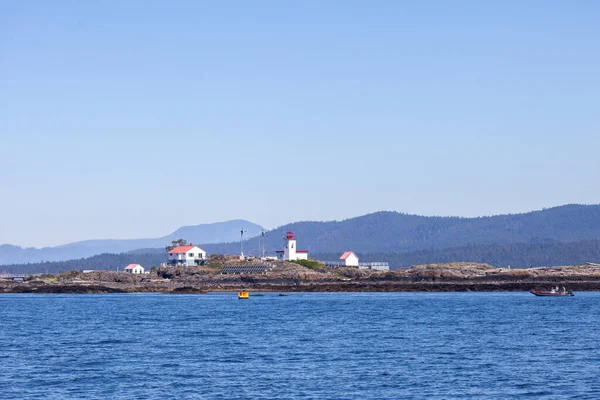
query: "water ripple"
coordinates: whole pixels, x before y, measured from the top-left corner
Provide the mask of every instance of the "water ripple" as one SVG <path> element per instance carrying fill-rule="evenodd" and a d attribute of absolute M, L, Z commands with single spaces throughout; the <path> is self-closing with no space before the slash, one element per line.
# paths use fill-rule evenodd
<path fill-rule="evenodd" d="M 519 293 L 426 293 L 307 294 L 301 293 L 280 297 L 273 293 L 239 302 L 233 294 L 213 294 L 198 296 L 173 296 L 156 294 L 112 295 L 0 295 L 0 377 L 0 399 L 134 399 L 228 399 L 235 397 L 258 399 L 513 399 L 600 398 L 600 350 L 597 344 L 600 340 L 599 293 L 584 293 L 568 299 L 545 299 Z"/>

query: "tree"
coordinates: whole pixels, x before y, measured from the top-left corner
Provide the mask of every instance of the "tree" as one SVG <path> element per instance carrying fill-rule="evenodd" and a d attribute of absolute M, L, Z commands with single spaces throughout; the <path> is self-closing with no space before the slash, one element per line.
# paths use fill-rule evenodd
<path fill-rule="evenodd" d="M 166 247 L 166 251 L 169 252 L 175 248 L 179 246 L 185 246 L 187 245 L 187 241 L 183 239 L 176 239 L 178 240 L 173 240 L 170 245 Z"/>

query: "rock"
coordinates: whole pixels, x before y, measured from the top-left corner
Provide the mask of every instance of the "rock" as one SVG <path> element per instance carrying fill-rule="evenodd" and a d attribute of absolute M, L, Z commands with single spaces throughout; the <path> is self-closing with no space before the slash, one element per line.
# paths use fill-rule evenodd
<path fill-rule="evenodd" d="M 192 287 L 186 286 L 184 287 L 179 287 L 174 289 L 169 292 L 165 292 L 167 293 L 172 294 L 205 294 L 209 293 L 207 291 Z"/>

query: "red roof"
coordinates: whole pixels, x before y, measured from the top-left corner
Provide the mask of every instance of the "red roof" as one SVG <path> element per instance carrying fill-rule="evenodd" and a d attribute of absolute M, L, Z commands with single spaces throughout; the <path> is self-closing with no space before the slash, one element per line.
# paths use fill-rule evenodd
<path fill-rule="evenodd" d="M 189 246 L 180 246 L 176 247 L 170 251 L 169 250 L 169 254 L 186 253 L 193 248 L 197 246 L 191 245 L 187 245 Z"/>
<path fill-rule="evenodd" d="M 306 250 L 296 250 L 297 253 L 307 253 L 310 251 Z"/>
<path fill-rule="evenodd" d="M 125 266 L 125 270 L 129 270 L 133 269 L 139 265 L 140 264 L 129 264 L 126 268 Z"/>
<path fill-rule="evenodd" d="M 350 255 L 354 255 L 356 258 L 356 256 L 353 252 L 349 251 L 348 251 L 344 253 L 343 254 L 340 258 L 340 260 L 346 260 Z"/>

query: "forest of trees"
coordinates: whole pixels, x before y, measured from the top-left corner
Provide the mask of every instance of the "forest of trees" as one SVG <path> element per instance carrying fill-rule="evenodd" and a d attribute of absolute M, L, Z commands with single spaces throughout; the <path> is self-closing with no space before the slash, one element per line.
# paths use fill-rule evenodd
<path fill-rule="evenodd" d="M 276 250 L 280 250 L 283 244 L 282 238 L 287 230 L 293 231 L 298 239 L 299 248 L 308 250 L 312 253 L 323 253 L 350 250 L 363 253 L 382 252 L 402 253 L 423 250 L 440 250 L 470 245 L 500 245 L 514 243 L 563 243 L 590 240 L 600 240 L 600 205 L 567 205 L 529 213 L 473 218 L 443 217 L 427 217 L 391 212 L 379 212 L 342 221 L 320 222 L 300 222 L 289 224 L 267 232 L 265 238 L 265 247 L 271 254 Z M 240 243 L 203 244 L 199 246 L 210 253 L 239 253 Z M 244 242 L 244 249 L 247 254 L 258 255 L 259 240 L 256 236 Z"/>
<path fill-rule="evenodd" d="M 393 269 L 408 267 L 421 264 L 459 262 L 470 262 L 486 263 L 499 267 L 510 266 L 514 268 L 523 268 L 542 266 L 578 265 L 587 262 L 600 262 L 600 240 L 569 243 L 518 243 L 498 245 L 469 245 L 460 247 L 438 250 L 422 250 L 411 252 L 397 253 L 381 252 L 357 254 L 361 261 L 387 261 Z M 321 253 L 312 255 L 323 260 L 336 260 L 340 253 Z"/>
<path fill-rule="evenodd" d="M 357 253 L 362 261 L 388 261 L 392 269 L 403 268 L 419 264 L 456 262 L 461 261 L 486 263 L 496 266 L 510 266 L 514 268 L 525 268 L 534 266 L 578 265 L 587 262 L 600 262 L 600 240 L 594 240 L 569 243 L 520 243 L 497 245 L 470 245 L 453 248 L 437 250 L 422 250 L 410 252 L 383 252 Z M 164 249 L 158 250 L 149 249 L 117 254 L 103 254 L 84 259 L 55 262 L 10 265 L 0 266 L 0 272 L 23 273 L 56 273 L 72 270 L 96 269 L 113 270 L 121 270 L 130 263 L 138 263 L 149 269 L 153 266 L 157 266 L 166 260 L 166 254 Z M 323 261 L 336 260 L 340 257 L 339 253 L 315 253 L 310 256 Z"/>
<path fill-rule="evenodd" d="M 161 253 L 156 252 L 152 253 L 135 252 L 127 253 L 113 254 L 105 253 L 87 258 L 63 261 L 46 262 L 23 264 L 1 265 L 0 272 L 32 274 L 37 273 L 59 273 L 72 270 L 115 270 L 122 271 L 129 264 L 134 263 L 138 263 L 147 268 L 158 265 L 166 260 L 164 249 Z"/>
<path fill-rule="evenodd" d="M 379 212 L 342 221 L 320 222 L 300 222 L 289 224 L 267 232 L 265 238 L 265 248 L 271 255 L 283 246 L 282 238 L 287 230 L 295 231 L 298 248 L 309 250 L 311 257 L 327 260 L 335 260 L 344 251 L 351 250 L 362 256 L 364 261 L 388 261 L 393 268 L 401 268 L 416 264 L 461 261 L 485 262 L 495 265 L 509 265 L 520 268 L 532 266 L 576 264 L 600 260 L 600 205 L 567 205 L 528 213 L 475 218 L 441 217 L 425 217 L 392 212 Z M 157 265 L 166 260 L 165 247 L 157 249 L 141 249 L 119 254 L 105 254 L 78 260 L 16 265 L 0 265 L 0 271 L 45 272 L 57 272 L 73 269 L 113 269 L 121 268 L 132 262 L 139 263 L 145 267 Z M 198 245 L 210 254 L 240 254 L 240 242 Z M 244 241 L 244 251 L 246 255 L 259 255 L 259 237 Z M 182 243 L 173 239 L 169 245 L 173 246 Z"/>
<path fill-rule="evenodd" d="M 288 229 L 294 231 L 298 239 L 298 246 L 311 252 L 333 252 L 351 250 L 358 252 L 386 252 L 401 253 L 422 250 L 439 250 L 469 245 L 483 245 L 521 243 L 561 243 L 600 239 L 600 205 L 567 205 L 534 212 L 473 218 L 422 216 L 383 211 L 341 221 L 318 222 L 314 221 L 296 222 L 265 232 L 265 247 L 271 255 L 283 245 L 282 237 Z M 197 240 L 207 235 L 200 236 L 195 231 L 196 227 L 185 227 L 162 239 L 154 239 L 150 242 L 139 239 L 126 241 L 128 246 L 135 242 L 140 246 L 123 249 L 121 241 L 87 241 L 45 249 L 28 249 L 7 245 L 0 245 L 0 264 L 10 264 L 41 260 L 53 261 L 80 258 L 102 253 L 118 253 L 134 249 L 151 247 L 163 249 L 174 240 L 181 238 L 198 245 L 209 253 L 234 254 L 240 251 L 240 242 L 207 244 Z M 245 253 L 255 255 L 259 254 L 259 237 L 251 237 L 249 231 L 244 246 Z M 229 224 L 212 237 L 223 237 L 223 229 L 228 229 L 235 233 L 234 237 L 239 237 L 239 226 Z M 97 248 L 98 243 L 105 244 Z"/>

